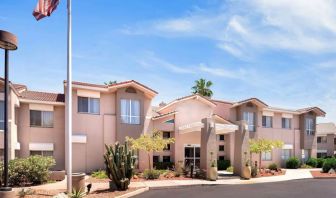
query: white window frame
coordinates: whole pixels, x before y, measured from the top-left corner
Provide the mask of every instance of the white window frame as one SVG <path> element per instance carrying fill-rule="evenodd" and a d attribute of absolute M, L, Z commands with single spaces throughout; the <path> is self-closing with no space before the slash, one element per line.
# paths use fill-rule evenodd
<path fill-rule="evenodd" d="M 263 152 L 262 151 L 261 156 L 262 161 L 272 161 L 272 152 Z"/>
<path fill-rule="evenodd" d="M 130 124 L 139 125 L 141 122 L 141 105 L 140 100 L 132 99 L 121 99 L 120 102 L 120 109 L 121 123 L 126 124 Z M 132 101 L 137 101 L 139 105 L 139 115 L 132 115 L 133 113 L 132 105 Z M 126 105 L 129 105 L 129 112 L 126 112 L 126 115 L 122 114 L 123 113 L 122 108 L 123 108 L 122 105 L 123 102 L 121 101 L 126 101 Z M 138 122 L 132 122 L 132 118 L 138 118 L 137 121 Z M 126 121 L 122 118 L 125 117 L 126 117 Z"/>
<path fill-rule="evenodd" d="M 314 125 L 314 119 L 312 118 L 306 118 L 305 121 L 305 127 L 306 135 L 313 135 L 315 134 Z"/>
<path fill-rule="evenodd" d="M 31 117 L 30 119 L 29 117 L 30 127 L 36 127 L 49 128 L 53 128 L 54 126 L 54 111 L 49 111 L 33 110 L 32 109 L 28 112 L 30 113 L 29 116 L 31 116 L 31 111 L 33 111 L 40 112 L 41 114 L 41 125 L 32 125 L 31 121 Z M 45 116 L 44 118 L 45 113 L 48 113 L 46 112 L 51 113 L 52 113 L 52 125 L 50 126 L 45 124 Z"/>
<path fill-rule="evenodd" d="M 256 131 L 255 124 L 255 119 L 254 112 L 243 112 L 243 120 L 245 120 L 247 122 L 248 126 L 248 130 L 254 132 Z"/>
<path fill-rule="evenodd" d="M 87 112 L 83 111 L 80 111 L 78 104 L 77 104 L 78 112 L 79 113 L 89 114 L 98 115 L 100 114 L 100 98 L 86 97 L 82 96 L 78 96 L 77 101 L 77 103 L 79 103 L 79 98 L 87 98 L 88 100 L 88 110 Z M 93 100 L 98 100 L 98 112 L 92 112 L 91 109 L 91 103 L 90 101 Z"/>
<path fill-rule="evenodd" d="M 30 150 L 29 155 L 32 156 L 32 154 L 30 153 L 35 152 L 39 152 L 42 154 L 36 154 L 41 156 L 45 156 L 49 157 L 47 156 L 53 157 L 54 156 L 54 152 L 52 151 L 37 150 Z M 48 152 L 52 154 L 53 155 L 47 155 L 46 152 Z"/>

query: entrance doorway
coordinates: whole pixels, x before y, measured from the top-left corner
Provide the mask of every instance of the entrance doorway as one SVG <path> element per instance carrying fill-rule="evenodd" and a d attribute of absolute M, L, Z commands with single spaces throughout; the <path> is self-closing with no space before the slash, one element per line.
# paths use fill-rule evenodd
<path fill-rule="evenodd" d="M 193 165 L 195 170 L 200 168 L 200 145 L 185 145 L 184 150 L 184 163 L 185 167 L 191 167 L 191 165 Z"/>

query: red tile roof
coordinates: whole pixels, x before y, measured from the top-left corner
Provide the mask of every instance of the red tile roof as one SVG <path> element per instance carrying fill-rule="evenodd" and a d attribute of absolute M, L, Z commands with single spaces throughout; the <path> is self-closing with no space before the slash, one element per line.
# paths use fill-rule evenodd
<path fill-rule="evenodd" d="M 49 102 L 65 102 L 65 98 L 64 94 L 54 93 L 41 92 L 35 91 L 22 91 L 24 92 L 20 93 L 20 98 L 24 99 L 33 100 Z"/>

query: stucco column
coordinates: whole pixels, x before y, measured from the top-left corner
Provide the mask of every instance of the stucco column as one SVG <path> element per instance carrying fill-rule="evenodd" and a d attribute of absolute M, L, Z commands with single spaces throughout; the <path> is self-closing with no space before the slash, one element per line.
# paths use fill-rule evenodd
<path fill-rule="evenodd" d="M 232 163 L 234 167 L 234 174 L 239 175 L 241 175 L 243 169 L 245 165 L 246 160 L 249 160 L 250 158 L 249 143 L 249 131 L 247 130 L 247 126 L 245 121 L 240 121 L 237 123 L 239 127 L 237 131 L 235 133 L 234 155 L 234 162 Z M 245 155 L 244 153 L 246 153 L 246 157 Z"/>
<path fill-rule="evenodd" d="M 211 160 L 216 160 L 217 162 L 217 150 L 218 150 L 216 142 L 216 134 L 215 125 L 214 121 L 210 118 L 205 118 L 201 120 L 204 125 L 202 129 L 201 128 L 201 132 L 200 159 L 200 168 L 203 170 L 207 171 L 211 166 Z M 211 152 L 213 153 L 211 157 Z"/>
<path fill-rule="evenodd" d="M 334 134 L 327 134 L 327 156 L 334 156 L 334 146 L 335 148 L 334 143 Z"/>

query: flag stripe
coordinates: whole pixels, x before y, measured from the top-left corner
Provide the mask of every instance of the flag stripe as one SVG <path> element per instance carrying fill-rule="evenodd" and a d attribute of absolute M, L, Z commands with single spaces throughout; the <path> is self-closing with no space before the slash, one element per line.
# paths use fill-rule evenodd
<path fill-rule="evenodd" d="M 59 3 L 59 0 L 38 0 L 38 2 L 33 12 L 33 16 L 37 19 L 35 20 L 39 20 L 47 16 L 50 16 L 53 11 L 55 11 Z"/>

